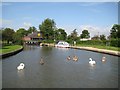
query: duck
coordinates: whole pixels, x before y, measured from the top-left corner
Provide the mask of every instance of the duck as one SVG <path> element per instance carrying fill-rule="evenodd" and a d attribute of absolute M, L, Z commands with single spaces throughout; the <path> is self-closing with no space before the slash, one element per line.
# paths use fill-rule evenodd
<path fill-rule="evenodd" d="M 78 61 L 78 57 L 77 56 L 73 56 L 73 61 Z"/>
<path fill-rule="evenodd" d="M 102 62 L 105 62 L 106 61 L 106 57 L 102 57 Z"/>
<path fill-rule="evenodd" d="M 89 58 L 90 62 L 89 60 L 89 64 L 94 65 L 97 63 L 93 60 L 91 59 L 93 58 Z"/>
<path fill-rule="evenodd" d="M 67 60 L 70 60 L 72 58 L 69 56 L 68 55 Z"/>
<path fill-rule="evenodd" d="M 25 66 L 24 63 L 20 63 L 20 65 L 16 68 L 19 70 L 23 70 Z"/>
<path fill-rule="evenodd" d="M 44 63 L 43 58 L 41 56 L 40 63 L 42 66 Z"/>

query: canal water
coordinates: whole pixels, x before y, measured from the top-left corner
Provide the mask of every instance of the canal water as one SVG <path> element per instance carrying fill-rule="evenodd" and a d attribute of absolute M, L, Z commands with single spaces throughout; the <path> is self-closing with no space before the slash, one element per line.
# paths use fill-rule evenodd
<path fill-rule="evenodd" d="M 120 57 L 110 55 L 99 53 L 89 51 L 73 49 L 62 48 L 48 47 L 30 46 L 26 46 L 23 51 L 13 56 L 6 58 L 2 60 L 2 87 L 5 88 L 118 88 L 118 59 L 120 59 Z M 20 71 L 17 70 L 17 67 L 22 61 L 25 65 L 25 69 L 24 69 Z M 72 59 L 68 61 L 66 58 L 69 56 L 73 57 L 75 55 L 79 57 L 77 58 L 79 58 L 77 62 L 73 61 Z M 92 66 L 89 63 L 89 59 L 90 57 L 94 60 L 96 61 L 96 65 Z M 40 62 L 40 58 L 43 57 L 44 61 L 44 65 L 41 65 Z M 101 60 L 104 55 L 106 57 L 106 61 L 104 62 L 101 61 Z"/>

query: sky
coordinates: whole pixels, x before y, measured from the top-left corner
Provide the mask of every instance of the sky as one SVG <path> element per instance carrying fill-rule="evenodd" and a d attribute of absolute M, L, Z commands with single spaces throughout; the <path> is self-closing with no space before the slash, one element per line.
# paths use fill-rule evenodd
<path fill-rule="evenodd" d="M 117 24 L 118 22 L 118 3 L 116 2 L 4 2 L 0 7 L 2 7 L 2 15 L 0 15 L 0 25 L 5 28 L 6 27 L 13 28 L 14 30 L 18 30 L 19 28 L 23 28 L 27 29 L 31 26 L 35 26 L 38 30 L 39 29 L 39 25 L 47 18 L 53 19 L 55 21 L 57 28 L 61 28 L 63 29 L 69 34 L 76 28 L 79 36 L 83 30 L 86 29 L 90 32 L 90 35 L 91 37 L 95 35 L 105 34 L 107 36 L 109 35 L 111 27 L 114 25 L 112 24 Z"/>

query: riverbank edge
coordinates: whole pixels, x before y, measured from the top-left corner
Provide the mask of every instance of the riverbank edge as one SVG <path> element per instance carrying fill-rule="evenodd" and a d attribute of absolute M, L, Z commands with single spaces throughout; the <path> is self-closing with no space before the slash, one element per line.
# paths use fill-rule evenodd
<path fill-rule="evenodd" d="M 101 53 L 107 54 L 111 55 L 118 56 L 120 57 L 120 52 L 118 51 L 109 50 L 105 49 L 102 49 L 90 47 L 86 47 L 74 46 L 70 46 L 69 48 L 77 49 L 91 51 Z M 54 46 L 55 48 L 55 44 L 46 44 L 49 46 Z"/>
<path fill-rule="evenodd" d="M 23 50 L 23 46 L 20 46 L 22 47 L 18 49 L 7 53 L 3 54 L 0 55 L 0 59 L 6 58 L 10 56 L 12 56 L 22 51 Z"/>
<path fill-rule="evenodd" d="M 84 47 L 74 46 L 70 46 L 70 48 L 77 49 L 90 51 L 102 53 L 111 55 L 118 56 L 120 57 L 120 52 L 119 51 L 115 51 L 111 50 L 101 49 L 90 47 Z"/>

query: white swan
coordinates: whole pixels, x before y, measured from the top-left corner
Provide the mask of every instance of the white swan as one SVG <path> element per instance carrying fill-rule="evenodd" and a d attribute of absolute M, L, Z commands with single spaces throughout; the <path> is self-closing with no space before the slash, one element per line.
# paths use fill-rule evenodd
<path fill-rule="evenodd" d="M 25 67 L 24 63 L 20 63 L 20 65 L 16 68 L 19 70 L 25 69 L 23 68 Z"/>
<path fill-rule="evenodd" d="M 89 64 L 92 64 L 93 65 L 97 63 L 91 59 L 93 58 L 89 58 L 90 62 L 89 60 Z"/>

